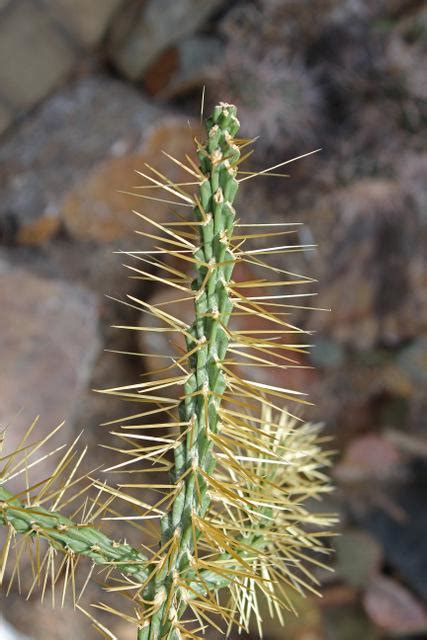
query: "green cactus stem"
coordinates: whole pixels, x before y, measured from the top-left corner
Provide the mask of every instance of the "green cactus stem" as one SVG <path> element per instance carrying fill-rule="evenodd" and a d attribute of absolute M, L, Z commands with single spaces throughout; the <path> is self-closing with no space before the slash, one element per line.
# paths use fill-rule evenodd
<path fill-rule="evenodd" d="M 31 447 L 25 445 L 32 426 L 17 451 L 8 456 L 0 477 L 0 523 L 8 530 L 0 570 L 3 575 L 8 553 L 18 534 L 29 539 L 45 539 L 48 549 L 63 552 L 68 559 L 86 556 L 94 565 L 115 570 L 114 582 L 110 584 L 110 570 L 106 572 L 106 588 L 123 597 L 123 609 L 104 608 L 136 626 L 138 640 L 194 640 L 207 624 L 226 631 L 233 626 L 248 631 L 251 618 L 256 620 L 261 633 L 258 597 L 267 598 L 271 613 L 283 622 L 282 609 L 293 609 L 286 589 L 314 590 L 307 565 L 325 566 L 318 559 L 325 550 L 322 540 L 335 519 L 331 514 L 313 512 L 304 504 L 308 498 L 318 498 L 330 488 L 322 469 L 330 463 L 330 453 L 321 450 L 318 426 L 305 423 L 286 410 L 290 402 L 307 403 L 301 392 L 278 386 L 291 369 L 301 367 L 301 356 L 306 353 L 305 332 L 289 323 L 287 317 L 300 293 L 291 294 L 292 304 L 287 305 L 287 294 L 269 295 L 270 287 L 311 284 L 312 280 L 268 263 L 270 255 L 305 250 L 296 242 L 277 243 L 255 250 L 242 246 L 257 237 L 265 239 L 292 233 L 291 223 L 268 223 L 247 224 L 236 222 L 233 204 L 240 182 L 269 172 L 291 160 L 257 173 L 242 172 L 240 150 L 254 141 L 236 138 L 239 127 L 235 106 L 220 102 L 206 122 L 207 140 L 202 144 L 195 140 L 198 166 L 186 155 L 187 164 L 168 156 L 191 176 L 191 182 L 175 183 L 148 165 L 155 178 L 143 174 L 152 189 L 162 188 L 193 212 L 189 221 L 177 213 L 178 220 L 161 223 L 135 211 L 146 224 L 152 224 L 161 235 L 138 231 L 156 242 L 154 258 L 145 251 L 128 252 L 129 256 L 155 267 L 156 273 L 130 266 L 134 276 L 179 289 L 180 298 L 166 304 L 180 303 L 183 294 L 193 302 L 194 320 L 190 325 L 161 306 L 130 296 L 123 302 L 155 318 L 160 327 L 138 325 L 121 328 L 147 331 L 174 332 L 184 339 L 186 350 L 171 365 L 157 369 L 157 378 L 103 391 L 143 405 L 143 412 L 108 422 L 118 428 L 111 434 L 120 439 L 121 447 L 109 447 L 125 458 L 106 471 L 129 472 L 138 482 L 115 487 L 91 479 L 92 486 L 110 497 L 103 504 L 99 497 L 90 503 L 98 516 L 130 523 L 152 534 L 144 520 L 159 518 L 158 545 L 142 545 L 143 553 L 125 542 L 112 540 L 94 525 L 95 517 L 83 517 L 81 525 L 59 512 L 83 493 L 79 490 L 65 501 L 62 494 L 77 482 L 74 476 L 81 460 L 72 443 L 50 479 L 13 496 L 5 487 L 9 479 L 27 471 L 29 457 L 43 447 L 47 438 Z M 152 485 L 139 483 L 144 472 L 170 472 L 169 483 L 151 486 L 162 495 L 154 506 L 137 499 L 135 491 Z M 260 318 L 268 328 L 234 329 L 232 317 Z M 256 272 L 256 278 L 241 282 L 233 281 L 233 269 L 240 261 Z M 249 377 L 253 368 L 281 373 L 277 383 L 270 378 Z M 170 258 L 193 265 L 193 276 L 171 265 Z M 121 514 L 121 507 L 109 507 L 112 500 L 134 510 L 131 515 Z M 197 194 L 191 194 L 181 186 L 197 184 Z M 172 388 L 178 389 L 178 398 L 173 394 L 161 395 Z M 271 273 L 280 274 L 281 280 L 270 280 Z M 156 429 L 172 429 L 167 437 Z M 228 601 L 217 593 L 224 588 Z M 248 235 L 240 228 L 253 227 Z M 197 630 L 188 618 L 197 619 Z"/>
<path fill-rule="evenodd" d="M 146 591 L 147 600 L 160 603 L 149 622 L 139 633 L 139 640 L 157 640 L 161 638 L 178 638 L 177 632 L 170 629 L 177 608 L 171 605 L 175 588 L 175 577 L 186 573 L 190 565 L 194 547 L 194 515 L 204 516 L 210 503 L 207 491 L 207 485 L 201 471 L 211 475 L 216 461 L 212 454 L 213 443 L 209 433 L 216 433 L 218 426 L 218 409 L 226 384 L 225 375 L 221 365 L 226 353 L 229 339 L 226 330 L 232 310 L 232 303 L 227 286 L 230 281 L 235 261 L 230 245 L 235 214 L 233 203 L 238 187 L 236 176 L 240 150 L 233 142 L 239 126 L 234 105 L 218 105 L 207 122 L 207 142 L 197 150 L 202 175 L 199 196 L 194 212 L 195 219 L 200 223 L 200 248 L 195 252 L 197 275 L 191 286 L 196 293 L 194 301 L 195 320 L 186 339 L 188 351 L 197 350 L 189 359 L 191 374 L 185 384 L 185 395 L 179 406 L 179 417 L 185 423 L 192 423 L 185 440 L 175 448 L 175 463 L 172 476 L 174 482 L 185 476 L 176 495 L 172 507 L 162 520 L 162 544 L 169 544 L 175 547 L 168 560 L 154 576 Z M 182 594 L 178 594 L 178 601 L 182 599 Z"/>

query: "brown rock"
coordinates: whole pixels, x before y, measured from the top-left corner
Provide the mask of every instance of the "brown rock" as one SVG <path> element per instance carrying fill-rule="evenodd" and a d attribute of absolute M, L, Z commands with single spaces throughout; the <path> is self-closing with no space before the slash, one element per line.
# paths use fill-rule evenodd
<path fill-rule="evenodd" d="M 397 476 L 399 465 L 402 465 L 402 456 L 392 443 L 385 438 L 375 434 L 367 434 L 369 435 L 361 436 L 352 442 L 345 451 L 342 459 L 335 468 L 335 474 L 338 479 L 345 482 L 356 482 L 366 480 L 386 480 Z"/>
<path fill-rule="evenodd" d="M 150 95 L 155 95 L 161 93 L 173 79 L 179 67 L 180 60 L 177 46 L 168 48 L 160 54 L 148 69 L 144 78 L 144 87 Z"/>
<path fill-rule="evenodd" d="M 52 238 L 59 229 L 59 221 L 57 217 L 46 215 L 18 229 L 16 236 L 16 240 L 23 245 L 40 245 L 44 244 Z"/>
<path fill-rule="evenodd" d="M 70 433 L 79 403 L 79 397 L 87 385 L 100 344 L 97 323 L 97 297 L 82 288 L 59 281 L 43 279 L 19 268 L 12 269 L 2 262 L 0 273 L 0 324 L 2 328 L 0 386 L 0 422 L 1 426 L 12 425 L 7 434 L 7 448 L 10 452 L 15 447 L 35 416 L 40 415 L 43 434 L 63 420 L 67 419 L 66 433 Z"/>
<path fill-rule="evenodd" d="M 65 195 L 61 208 L 61 214 L 68 232 L 77 239 L 101 242 L 112 242 L 130 234 L 136 228 L 152 233 L 153 229 L 148 229 L 148 224 L 129 212 L 134 209 L 159 222 L 168 219 L 173 219 L 174 206 L 167 203 L 121 193 L 121 191 L 128 191 L 169 200 L 175 199 L 162 189 L 152 189 L 144 191 L 133 188 L 138 185 L 150 183 L 134 171 L 139 170 L 158 180 L 158 176 L 150 172 L 145 163 L 149 164 L 175 182 L 185 181 L 189 178 L 188 174 L 164 155 L 163 150 L 180 159 L 184 159 L 185 154 L 192 154 L 194 149 L 193 135 L 198 131 L 198 127 L 191 132 L 186 119 L 165 117 L 161 119 L 145 132 L 144 139 L 138 152 L 110 158 L 99 165 Z"/>
<path fill-rule="evenodd" d="M 364 608 L 373 622 L 383 629 L 394 634 L 411 634 L 424 633 L 427 628 L 427 612 L 425 608 L 408 590 L 393 579 L 383 576 L 378 576 L 370 585 L 363 599 Z"/>
<path fill-rule="evenodd" d="M 223 46 L 219 39 L 205 36 L 195 36 L 179 42 L 175 47 L 168 49 L 157 58 L 145 73 L 144 78 L 144 85 L 148 92 L 153 95 L 159 94 L 163 98 L 169 99 L 184 95 L 189 92 L 206 85 L 214 76 L 213 71 L 221 59 L 223 51 Z"/>

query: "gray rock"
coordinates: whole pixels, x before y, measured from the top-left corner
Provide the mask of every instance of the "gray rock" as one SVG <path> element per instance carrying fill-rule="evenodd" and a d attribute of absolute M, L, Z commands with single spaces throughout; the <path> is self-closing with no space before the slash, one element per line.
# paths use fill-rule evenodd
<path fill-rule="evenodd" d="M 53 15 L 57 17 L 71 33 L 77 37 L 80 42 L 87 46 L 94 46 L 101 40 L 112 17 L 124 0 L 91 0 L 91 3 L 86 0 L 48 0 L 49 6 Z"/>
<path fill-rule="evenodd" d="M 424 335 L 415 340 L 407 346 L 402 349 L 398 355 L 397 360 L 397 364 L 407 378 L 409 383 L 414 391 L 421 395 L 425 396 L 425 387 L 427 383 L 427 337 Z"/>
<path fill-rule="evenodd" d="M 2 365 L 0 372 L 0 424 L 2 428 L 9 426 L 6 435 L 6 451 L 14 450 L 23 435 L 36 416 L 40 415 L 39 438 L 66 418 L 65 434 L 73 432 L 73 420 L 79 408 L 79 398 L 87 386 L 100 346 L 98 323 L 98 297 L 81 287 L 56 280 L 41 278 L 21 268 L 13 268 L 3 261 L 0 265 L 0 324 L 2 331 L 0 354 Z"/>
<path fill-rule="evenodd" d="M 336 341 L 363 350 L 372 349 L 377 343 L 395 347 L 427 330 L 426 311 L 427 307 L 425 246 L 427 231 L 425 215 L 418 207 L 417 197 L 420 193 L 420 176 L 415 175 L 415 167 L 409 176 L 397 175 L 395 180 L 365 178 L 335 192 L 317 205 L 307 218 L 322 252 L 316 254 L 314 267 L 325 290 L 324 298 L 333 310 L 331 314 L 314 314 L 312 327 Z M 418 156 L 418 162 L 424 164 L 423 156 Z"/>
<path fill-rule="evenodd" d="M 95 76 L 81 80 L 54 96 L 41 107 L 35 115 L 25 121 L 18 131 L 0 147 L 0 187 L 2 194 L 0 205 L 0 235 L 11 235 L 13 240 L 29 244 L 40 244 L 48 240 L 58 228 L 60 204 L 65 194 L 86 175 L 93 166 L 108 158 L 120 156 L 135 149 L 141 141 L 146 129 L 155 119 L 160 111 L 143 100 L 136 91 L 117 81 L 101 76 Z"/>
<path fill-rule="evenodd" d="M 10 126 L 13 120 L 13 115 L 10 109 L 8 109 L 5 105 L 0 103 L 0 135 Z"/>
<path fill-rule="evenodd" d="M 27 0 L 16 0 L 5 9 L 0 24 L 0 85 L 2 95 L 19 109 L 27 109 L 38 102 L 63 80 L 73 67 L 75 60 L 75 54 L 42 7 L 35 3 Z"/>
<path fill-rule="evenodd" d="M 211 14 L 223 4 L 225 0 L 176 0 L 172 2 L 168 0 L 148 0 L 136 16 L 132 15 L 125 27 L 119 25 L 112 34 L 111 49 L 111 57 L 114 63 L 123 75 L 132 80 L 139 80 L 143 78 L 145 72 L 155 60 L 158 55 L 167 48 L 175 44 L 185 37 L 195 32 L 208 19 Z"/>

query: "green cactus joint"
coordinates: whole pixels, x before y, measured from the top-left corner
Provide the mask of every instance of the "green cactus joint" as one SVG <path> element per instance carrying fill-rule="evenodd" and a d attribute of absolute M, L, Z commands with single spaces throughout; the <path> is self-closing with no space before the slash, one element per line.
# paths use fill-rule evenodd
<path fill-rule="evenodd" d="M 140 479 L 146 471 L 169 471 L 169 484 L 152 486 L 165 488 L 160 501 L 150 506 L 122 487 L 137 489 L 149 485 L 129 484 L 116 487 L 91 479 L 73 498 L 64 498 L 76 483 L 76 473 L 81 461 L 74 442 L 67 450 L 52 477 L 15 495 L 3 485 L 23 470 L 42 445 L 27 446 L 28 433 L 17 451 L 6 457 L 0 484 L 0 522 L 7 533 L 1 557 L 0 576 L 4 576 L 9 552 L 19 538 L 46 541 L 47 555 L 36 565 L 35 581 L 47 582 L 36 573 L 51 571 L 52 553 L 62 552 L 67 559 L 84 556 L 103 571 L 107 589 L 124 596 L 122 608 L 97 605 L 136 624 L 138 640 L 177 640 L 199 637 L 209 625 L 226 634 L 234 624 L 240 630 L 248 630 L 253 620 L 262 634 L 259 598 L 267 599 L 270 612 L 283 623 L 285 610 L 293 610 L 291 591 L 317 590 L 309 572 L 310 563 L 329 568 L 318 560 L 336 517 L 311 511 L 306 504 L 307 497 L 319 498 L 331 489 L 323 469 L 330 465 L 330 453 L 321 449 L 320 426 L 303 422 L 286 409 L 292 403 L 307 404 L 303 393 L 271 383 L 273 378 L 260 378 L 256 372 L 277 372 L 278 383 L 301 362 L 296 356 L 303 350 L 297 341 L 305 332 L 288 323 L 287 296 L 269 295 L 270 287 L 311 284 L 311 278 L 269 264 L 270 256 L 305 249 L 296 242 L 254 250 L 244 247 L 258 237 L 270 240 L 296 231 L 291 223 L 244 224 L 236 220 L 234 202 L 240 182 L 269 172 L 241 172 L 241 149 L 253 142 L 237 137 L 239 125 L 235 106 L 220 102 L 206 122 L 207 140 L 202 144 L 195 140 L 198 165 L 187 157 L 188 164 L 171 157 L 191 176 L 198 189 L 194 195 L 158 172 L 147 180 L 193 207 L 193 218 L 161 223 L 134 212 L 161 232 L 153 261 L 136 252 L 127 254 L 139 263 L 132 271 L 172 287 L 193 301 L 194 321 L 190 326 L 166 308 L 129 296 L 134 306 L 160 321 L 165 330 L 180 333 L 187 350 L 149 381 L 103 391 L 153 408 L 110 422 L 120 429 L 113 433 L 126 448 L 114 448 L 126 459 L 106 471 L 130 470 Z M 158 546 L 136 548 L 123 541 L 110 539 L 95 522 L 101 518 L 128 521 L 158 518 Z M 98 493 L 79 521 L 63 515 L 62 508 L 94 488 Z M 250 281 L 233 281 L 235 264 L 243 263 L 256 274 Z M 239 330 L 238 318 L 257 318 L 266 328 Z M 145 434 L 162 425 L 173 428 L 168 438 Z M 142 260 L 166 274 L 163 278 L 139 268 Z M 136 517 L 119 514 L 123 506 L 136 510 Z M 182 271 L 168 263 L 169 258 L 182 263 Z M 105 627 L 86 612 L 105 636 Z M 176 389 L 176 395 L 165 396 L 162 391 Z M 272 273 L 283 279 L 269 280 Z M 194 276 L 187 276 L 190 264 Z M 21 455 L 21 468 L 15 461 Z"/>

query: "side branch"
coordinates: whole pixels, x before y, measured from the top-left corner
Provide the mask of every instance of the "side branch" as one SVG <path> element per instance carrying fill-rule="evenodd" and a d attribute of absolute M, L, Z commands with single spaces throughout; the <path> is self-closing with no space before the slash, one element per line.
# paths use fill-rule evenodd
<path fill-rule="evenodd" d="M 98 565 L 110 565 L 139 582 L 145 581 L 147 577 L 148 559 L 131 545 L 113 540 L 94 527 L 84 524 L 78 524 L 57 512 L 52 512 L 35 504 L 27 506 L 15 498 L 4 487 L 0 487 L 0 523 L 8 527 L 12 533 L 43 538 L 54 548 L 68 555 L 79 555 L 86 556 Z"/>

